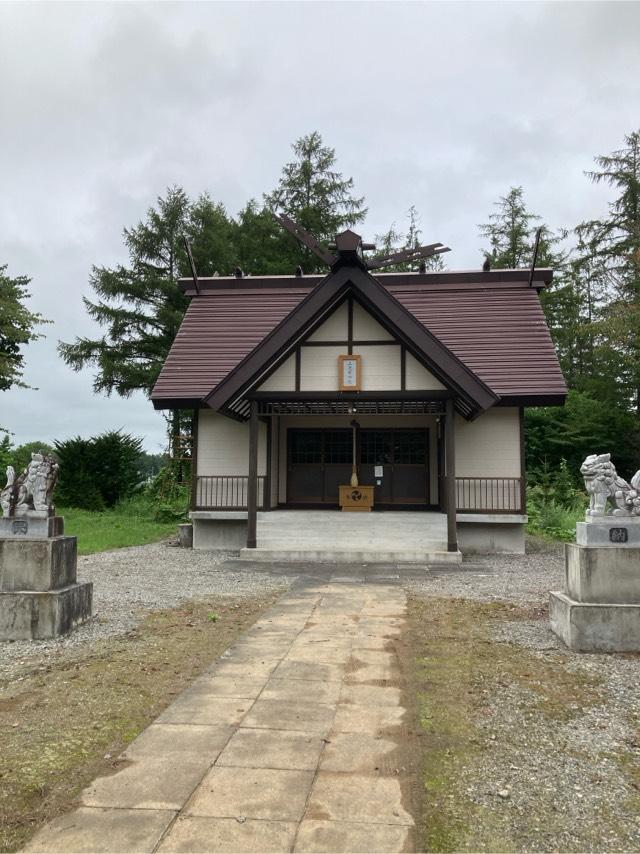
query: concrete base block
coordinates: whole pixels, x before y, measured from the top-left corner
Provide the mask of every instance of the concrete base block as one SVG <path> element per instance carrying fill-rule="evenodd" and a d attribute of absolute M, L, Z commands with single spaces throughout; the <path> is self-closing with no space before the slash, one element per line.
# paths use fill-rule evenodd
<path fill-rule="evenodd" d="M 245 519 L 223 518 L 210 519 L 193 517 L 193 548 L 208 550 L 237 550 L 247 545 L 247 521 L 245 513 Z"/>
<path fill-rule="evenodd" d="M 407 550 L 401 551 L 386 551 L 367 549 L 343 549 L 337 550 L 329 548 L 321 550 L 306 548 L 293 548 L 289 549 L 264 547 L 252 548 L 243 547 L 240 551 L 240 559 L 266 563 L 316 563 L 369 565 L 403 563 L 424 567 L 429 564 L 462 564 L 462 552 L 436 551 L 428 552 Z"/>
<path fill-rule="evenodd" d="M 180 524 L 178 527 L 178 539 L 180 547 L 187 548 L 193 548 L 193 524 Z"/>
<path fill-rule="evenodd" d="M 624 549 L 631 548 L 640 549 L 640 517 L 608 516 L 606 517 L 595 517 L 594 521 L 586 522 L 578 522 L 576 526 L 576 541 L 578 545 L 614 549 Z"/>
<path fill-rule="evenodd" d="M 59 516 L 47 516 L 27 514 L 23 516 L 7 517 L 0 517 L 0 538 L 27 538 L 32 539 L 36 538 L 43 539 L 62 536 L 64 532 L 64 518 Z"/>
<path fill-rule="evenodd" d="M 640 548 L 622 548 L 618 549 L 587 547 L 566 543 L 565 548 L 566 582 L 566 590 L 569 597 L 577 602 L 609 604 L 640 604 Z"/>
<path fill-rule="evenodd" d="M 92 611 L 92 597 L 93 583 L 87 582 L 45 592 L 22 591 L 18 592 L 0 592 L 0 641 L 15 640 L 40 640 L 52 638 L 67 633 L 90 618 Z"/>
<path fill-rule="evenodd" d="M 640 604 L 605 604 L 576 602 L 561 592 L 550 592 L 550 622 L 552 630 L 572 650 L 586 652 L 621 652 L 640 651 Z"/>
<path fill-rule="evenodd" d="M 68 586 L 76 582 L 77 552 L 77 537 L 63 536 L 49 539 L 23 538 L 0 539 L 0 591 L 44 591 Z"/>
<path fill-rule="evenodd" d="M 457 527 L 458 545 L 463 554 L 525 554 L 525 535 L 526 525 L 522 523 L 467 522 L 458 520 Z"/>

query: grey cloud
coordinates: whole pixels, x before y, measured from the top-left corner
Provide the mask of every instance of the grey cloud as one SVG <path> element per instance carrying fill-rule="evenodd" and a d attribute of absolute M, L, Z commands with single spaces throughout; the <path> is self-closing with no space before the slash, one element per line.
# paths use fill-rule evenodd
<path fill-rule="evenodd" d="M 93 432 L 119 425 L 143 435 L 150 450 L 163 443 L 164 423 L 142 395 L 126 401 L 92 395 L 90 373 L 72 374 L 56 356 L 55 341 L 97 332 L 81 307 L 91 265 L 126 262 L 121 229 L 138 221 L 168 184 L 181 184 L 193 196 L 206 189 L 232 212 L 274 186 L 294 138 L 317 127 L 337 151 L 341 170 L 351 175 L 370 208 L 365 235 L 383 232 L 394 219 L 400 227 L 411 203 L 420 210 L 424 235 L 452 245 L 449 266 L 477 266 L 480 257 L 477 224 L 486 220 L 493 202 L 513 184 L 523 184 L 529 204 L 553 227 L 568 226 L 603 210 L 611 193 L 604 187 L 592 187 L 583 175 L 595 154 L 612 150 L 639 124 L 640 54 L 637 49 L 640 15 L 639 3 L 3 3 L 0 10 L 0 262 L 34 277 L 32 306 L 56 322 L 43 330 L 48 338 L 27 348 L 27 377 L 40 391 L 17 390 L 0 395 L 0 425 L 11 426 L 20 441 Z"/>

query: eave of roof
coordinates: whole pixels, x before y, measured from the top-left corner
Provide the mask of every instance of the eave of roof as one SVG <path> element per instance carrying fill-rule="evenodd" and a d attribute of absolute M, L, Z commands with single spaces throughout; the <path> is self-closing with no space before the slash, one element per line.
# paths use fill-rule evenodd
<path fill-rule="evenodd" d="M 464 289 L 470 286 L 475 288 L 484 286 L 497 287 L 503 286 L 512 287 L 518 285 L 528 287 L 530 271 L 519 269 L 498 269 L 487 271 L 468 270 L 456 271 L 443 271 L 423 273 L 380 273 L 374 276 L 384 286 L 404 285 L 413 288 L 417 286 L 438 287 L 445 286 L 449 289 Z M 179 286 L 188 296 L 196 296 L 207 292 L 223 290 L 284 289 L 305 287 L 313 288 L 328 276 L 324 275 L 310 274 L 299 276 L 220 276 L 199 278 L 197 288 L 191 278 L 183 278 L 179 280 Z M 534 272 L 532 286 L 539 290 L 549 285 L 553 277 L 553 271 L 549 268 L 537 268 Z"/>

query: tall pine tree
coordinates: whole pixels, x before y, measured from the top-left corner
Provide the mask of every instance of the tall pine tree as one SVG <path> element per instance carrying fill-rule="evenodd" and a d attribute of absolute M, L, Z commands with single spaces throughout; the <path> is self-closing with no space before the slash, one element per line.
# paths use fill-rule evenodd
<path fill-rule="evenodd" d="M 93 384 L 95 392 L 114 393 L 126 397 L 139 390 L 150 394 L 182 320 L 189 300 L 178 287 L 178 277 L 188 274 L 188 264 L 182 238 L 186 234 L 190 238 L 198 272 L 209 273 L 221 268 L 228 272 L 234 262 L 231 241 L 232 225 L 222 207 L 203 194 L 194 204 L 182 189 L 173 187 L 147 213 L 147 218 L 132 228 L 124 228 L 124 242 L 129 254 L 129 264 L 113 268 L 93 266 L 90 283 L 97 296 L 96 300 L 83 298 L 88 313 L 105 331 L 95 338 L 81 337 L 70 343 L 59 343 L 59 351 L 66 363 L 76 371 L 92 365 L 96 370 Z M 175 412 L 170 432 L 174 435 L 180 432 L 180 414 Z"/>
<path fill-rule="evenodd" d="M 364 198 L 353 195 L 354 178 L 345 178 L 336 168 L 336 155 L 334 149 L 324 145 L 320 133 L 315 131 L 295 141 L 293 147 L 295 159 L 284 165 L 279 183 L 275 190 L 264 197 L 266 206 L 275 212 L 285 213 L 324 244 L 330 243 L 337 233 L 364 220 L 367 211 L 364 205 Z M 286 262 L 292 271 L 299 263 L 305 272 L 323 271 L 324 267 L 317 257 L 300 245 L 293 238 L 287 237 L 286 245 L 291 253 Z"/>
<path fill-rule="evenodd" d="M 616 192 L 616 196 L 609 206 L 608 216 L 583 222 L 576 229 L 585 249 L 584 255 L 597 279 L 602 283 L 605 293 L 604 304 L 597 311 L 597 333 L 600 346 L 606 351 L 619 357 L 617 382 L 624 391 L 628 403 L 640 417 L 640 130 L 625 137 L 624 147 L 609 154 L 596 157 L 597 170 L 586 173 L 594 183 L 608 183 Z"/>
<path fill-rule="evenodd" d="M 8 390 L 12 387 L 29 387 L 23 382 L 24 355 L 21 349 L 28 343 L 41 337 L 35 330 L 36 326 L 46 322 L 40 314 L 30 311 L 24 303 L 29 296 L 28 287 L 30 280 L 27 276 L 10 277 L 7 273 L 7 265 L 0 266 L 0 391 Z"/>

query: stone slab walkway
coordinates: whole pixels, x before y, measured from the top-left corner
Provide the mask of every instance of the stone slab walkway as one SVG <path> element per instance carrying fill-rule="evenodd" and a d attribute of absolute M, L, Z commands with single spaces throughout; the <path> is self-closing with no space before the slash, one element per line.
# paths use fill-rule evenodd
<path fill-rule="evenodd" d="M 413 821 L 402 794 L 406 783 L 398 769 L 397 737 L 403 717 L 398 664 L 392 642 L 400 634 L 405 611 L 405 594 L 398 585 L 349 583 L 325 583 L 296 589 L 283 598 L 128 747 L 117 772 L 97 780 L 80 795 L 81 807 L 44 827 L 24 850 L 55 852 L 393 852 L 413 850 Z"/>

